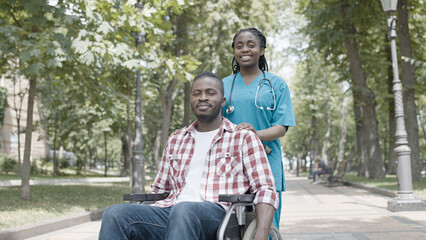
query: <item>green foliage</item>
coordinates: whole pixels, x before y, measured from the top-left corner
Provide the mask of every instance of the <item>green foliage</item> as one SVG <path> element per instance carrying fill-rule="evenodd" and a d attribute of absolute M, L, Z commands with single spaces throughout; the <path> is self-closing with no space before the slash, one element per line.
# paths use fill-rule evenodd
<path fill-rule="evenodd" d="M 0 55 L 3 59 L 1 62 L 7 71 L 19 73 L 28 77 L 35 76 L 39 76 L 55 68 L 62 66 L 62 62 L 66 60 L 66 50 L 63 49 L 66 31 L 63 25 L 59 25 L 64 14 L 64 9 L 60 8 L 56 8 L 48 4 L 48 1 L 40 0 L 35 1 L 3 1 L 0 5 L 0 15 L 2 19 L 0 27 Z"/>
<path fill-rule="evenodd" d="M 13 158 L 8 156 L 8 155 L 1 154 L 0 157 L 0 166 L 3 171 L 7 174 L 12 171 L 13 171 L 16 165 L 17 165 L 17 161 Z"/>
<path fill-rule="evenodd" d="M 385 179 L 371 179 L 363 177 L 358 177 L 355 173 L 351 172 L 353 173 L 346 173 L 344 177 L 343 178 L 347 181 L 360 183 L 369 186 L 383 188 L 394 191 L 398 191 L 398 183 L 397 176 L 395 175 L 387 175 Z M 426 199 L 426 178 L 424 178 L 420 181 L 413 181 L 413 192 L 416 197 L 419 197 L 423 199 Z"/>

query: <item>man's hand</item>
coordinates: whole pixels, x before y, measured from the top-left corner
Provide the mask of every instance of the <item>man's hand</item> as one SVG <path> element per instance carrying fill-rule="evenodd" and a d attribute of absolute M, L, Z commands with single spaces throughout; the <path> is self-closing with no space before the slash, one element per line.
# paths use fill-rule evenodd
<path fill-rule="evenodd" d="M 275 211 L 275 209 L 272 205 L 265 203 L 260 203 L 256 205 L 256 212 L 257 228 L 256 233 L 253 239 L 254 240 L 267 240 L 270 227 L 271 226 Z"/>

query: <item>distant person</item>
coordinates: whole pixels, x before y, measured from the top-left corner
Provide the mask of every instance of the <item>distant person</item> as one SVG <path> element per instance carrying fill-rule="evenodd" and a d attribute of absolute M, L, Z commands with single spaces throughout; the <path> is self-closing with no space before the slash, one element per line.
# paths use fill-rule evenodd
<path fill-rule="evenodd" d="M 232 43 L 233 53 L 232 68 L 233 74 L 228 76 L 223 79 L 225 90 L 225 95 L 228 99 L 226 104 L 222 110 L 223 116 L 227 118 L 233 123 L 238 125 L 236 129 L 246 129 L 255 132 L 260 139 L 265 145 L 269 162 L 271 166 L 275 180 L 276 187 L 280 200 L 280 204 L 278 209 L 275 213 L 273 224 L 279 229 L 279 225 L 281 212 L 281 194 L 285 189 L 285 182 L 282 158 L 282 150 L 280 140 L 287 132 L 289 127 L 296 125 L 289 87 L 283 79 L 269 71 L 267 62 L 265 57 L 266 39 L 262 32 L 255 28 L 246 28 L 239 31 L 234 35 Z"/>
<path fill-rule="evenodd" d="M 319 156 L 318 155 L 315 159 L 316 169 L 313 173 L 313 184 L 317 184 L 320 182 L 316 180 L 317 175 L 319 179 L 320 175 L 327 173 L 327 166 L 324 160 L 321 160 Z"/>
<path fill-rule="evenodd" d="M 221 110 L 225 103 L 223 83 L 221 79 L 214 74 L 208 72 L 199 75 L 193 80 L 191 88 L 191 109 L 197 120 L 189 126 L 177 131 L 169 137 L 163 152 L 160 168 L 154 180 L 150 193 L 159 193 L 170 192 L 168 197 L 151 205 L 125 203 L 112 206 L 106 209 L 103 215 L 99 239 L 103 240 L 114 239 L 162 239 L 193 240 L 216 239 L 216 233 L 229 205 L 218 201 L 219 194 L 243 194 L 249 191 L 255 194 L 254 203 L 256 207 L 257 230 L 253 239 L 262 240 L 267 239 L 270 226 L 279 201 L 274 182 L 274 178 L 265 152 L 260 140 L 254 132 L 247 130 L 237 130 L 236 125 L 221 116 Z"/>

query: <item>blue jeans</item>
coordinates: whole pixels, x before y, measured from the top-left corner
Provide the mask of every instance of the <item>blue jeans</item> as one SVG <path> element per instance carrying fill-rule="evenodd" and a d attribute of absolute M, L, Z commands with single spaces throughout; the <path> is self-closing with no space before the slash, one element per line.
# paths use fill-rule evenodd
<path fill-rule="evenodd" d="M 317 181 L 316 180 L 316 176 L 320 177 L 321 174 L 325 174 L 325 171 L 314 171 L 313 174 L 313 182 Z"/>
<path fill-rule="evenodd" d="M 174 239 L 178 240 L 187 239 L 215 239 L 217 230 L 226 211 L 220 205 L 210 202 L 181 202 L 172 207 L 162 208 L 140 204 L 119 204 L 107 208 L 103 214 L 101 228 L 99 236 L 99 240 L 137 239 Z"/>

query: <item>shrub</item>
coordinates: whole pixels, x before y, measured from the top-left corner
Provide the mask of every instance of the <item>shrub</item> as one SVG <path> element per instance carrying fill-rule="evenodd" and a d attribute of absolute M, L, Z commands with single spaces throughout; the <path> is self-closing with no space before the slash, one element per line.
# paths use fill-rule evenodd
<path fill-rule="evenodd" d="M 69 167 L 70 165 L 67 159 L 65 158 L 61 158 L 59 159 L 58 160 L 58 164 L 60 169 L 64 169 Z"/>
<path fill-rule="evenodd" d="M 7 174 L 14 169 L 14 168 L 17 164 L 17 161 L 14 159 L 6 155 L 2 155 L 4 156 L 1 156 L 1 167 L 3 171 Z"/>
<path fill-rule="evenodd" d="M 33 160 L 32 162 L 31 160 L 31 167 L 30 171 L 31 175 L 34 175 L 40 173 L 40 170 L 37 163 L 37 160 Z"/>

